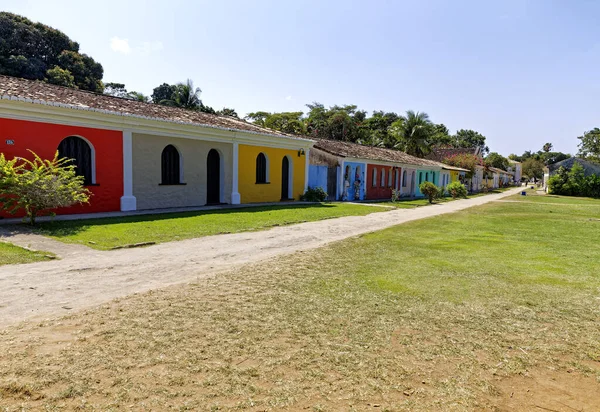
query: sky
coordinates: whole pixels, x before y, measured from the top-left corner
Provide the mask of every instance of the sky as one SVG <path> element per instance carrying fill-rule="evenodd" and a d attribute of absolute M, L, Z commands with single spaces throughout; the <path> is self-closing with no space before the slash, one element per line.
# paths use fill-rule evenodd
<path fill-rule="evenodd" d="M 290 0 L 152 1 L 130 0 L 91 2 L 63 0 L 0 0 L 0 9 L 22 15 L 61 30 L 80 44 L 80 50 L 104 65 L 104 81 L 124 83 L 127 89 L 150 95 L 153 88 L 165 82 L 174 83 L 192 79 L 202 90 L 202 102 L 217 109 L 233 107 L 241 116 L 254 111 L 306 111 L 306 103 L 319 102 L 327 106 L 353 104 L 366 111 L 383 110 L 401 114 L 408 110 L 427 112 L 434 123 L 444 123 L 453 133 L 458 129 L 474 129 L 486 136 L 489 149 L 505 155 L 540 149 L 545 142 L 552 142 L 554 150 L 577 153 L 577 135 L 600 125 L 600 24 L 600 1 L 571 0 L 503 1 L 423 0 L 415 1 Z"/>

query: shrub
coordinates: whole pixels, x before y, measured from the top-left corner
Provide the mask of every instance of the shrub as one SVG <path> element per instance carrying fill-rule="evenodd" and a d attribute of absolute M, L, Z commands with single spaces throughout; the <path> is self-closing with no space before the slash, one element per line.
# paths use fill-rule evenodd
<path fill-rule="evenodd" d="M 300 198 L 300 200 L 310 202 L 324 202 L 327 198 L 327 194 L 323 189 L 322 187 L 318 187 L 314 188 L 308 187 L 306 191 Z"/>
<path fill-rule="evenodd" d="M 399 200 L 401 196 L 401 191 L 399 190 L 394 189 L 393 188 L 392 193 L 391 201 L 395 203 L 395 202 L 399 201 Z"/>
<path fill-rule="evenodd" d="M 85 203 L 89 201 L 90 192 L 83 187 L 84 177 L 76 175 L 75 167 L 70 160 L 65 158 L 59 159 L 57 151 L 53 160 L 43 160 L 30 150 L 34 157 L 33 161 L 21 158 L 15 158 L 9 161 L 5 159 L 4 155 L 0 153 L 0 201 L 2 208 L 13 214 L 23 209 L 30 224 L 35 224 L 36 217 L 43 213 L 48 212 L 54 214 L 50 210 L 61 207 L 67 207 L 80 203 Z"/>
<path fill-rule="evenodd" d="M 421 183 L 419 187 L 422 194 L 423 193 L 428 199 L 429 203 L 433 203 L 434 200 L 440 198 L 442 193 L 443 193 L 443 190 L 434 184 L 430 182 L 426 181 L 426 182 Z"/>
<path fill-rule="evenodd" d="M 466 198 L 467 196 L 467 190 L 465 186 L 460 182 L 458 180 L 447 185 L 446 189 L 447 191 L 453 199 L 462 198 Z"/>

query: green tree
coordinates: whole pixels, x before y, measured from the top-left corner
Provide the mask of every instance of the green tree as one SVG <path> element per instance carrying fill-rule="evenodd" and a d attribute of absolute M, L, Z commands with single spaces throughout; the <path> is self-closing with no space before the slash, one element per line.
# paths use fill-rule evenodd
<path fill-rule="evenodd" d="M 36 217 L 43 213 L 50 213 L 54 209 L 88 202 L 90 193 L 83 185 L 85 177 L 77 175 L 75 170 L 76 166 L 71 163 L 71 159 L 64 158 L 58 159 L 58 151 L 52 160 L 43 160 L 31 150 L 33 161 L 17 157 L 8 161 L 0 152 L 0 205 L 10 213 L 15 213 L 20 210 L 24 210 L 30 224 L 35 225 Z"/>
<path fill-rule="evenodd" d="M 239 118 L 239 117 L 236 111 L 232 108 L 228 108 L 224 107 L 223 109 L 217 112 L 217 114 L 225 116 L 236 117 L 234 118 Z"/>
<path fill-rule="evenodd" d="M 126 89 L 124 84 L 120 83 L 109 82 L 104 84 L 104 89 L 103 93 L 107 95 L 118 97 L 122 97 L 123 98 L 128 97 L 128 93 Z"/>
<path fill-rule="evenodd" d="M 75 88 L 75 80 L 72 74 L 67 70 L 62 69 L 58 66 L 54 66 L 54 67 L 46 72 L 46 76 L 45 81 L 51 84 L 68 87 Z"/>
<path fill-rule="evenodd" d="M 132 92 L 128 92 L 126 98 L 137 101 L 146 103 L 150 103 L 152 99 L 148 96 L 147 96 L 142 93 L 134 91 L 130 91 Z"/>
<path fill-rule="evenodd" d="M 582 157 L 595 162 L 600 162 L 600 128 L 595 128 L 591 130 L 586 132 L 581 136 L 577 137 L 580 141 L 578 145 L 579 151 L 578 156 Z"/>
<path fill-rule="evenodd" d="M 506 170 L 509 166 L 509 164 L 508 159 L 501 155 L 495 152 L 492 152 L 488 154 L 489 155 L 485 158 L 485 162 L 488 167 L 494 167 L 499 169 Z"/>
<path fill-rule="evenodd" d="M 164 84 L 160 85 L 153 89 L 153 94 L 152 92 L 151 98 L 154 103 L 159 104 L 164 101 L 168 101 L 172 100 L 174 93 L 175 93 L 176 85 L 170 85 L 166 83 L 162 83 Z"/>
<path fill-rule="evenodd" d="M 553 147 L 552 143 L 545 143 L 543 146 L 543 151 L 547 153 L 551 151 Z"/>
<path fill-rule="evenodd" d="M 445 147 L 452 146 L 453 141 L 448 128 L 443 124 L 434 124 L 434 133 L 432 139 L 433 145 L 440 147 Z"/>
<path fill-rule="evenodd" d="M 303 113 L 301 112 L 283 112 L 281 113 L 277 113 L 271 114 L 265 119 L 264 126 L 268 128 L 286 133 L 299 135 L 304 134 L 306 130 L 302 117 Z"/>
<path fill-rule="evenodd" d="M 175 87 L 169 99 L 156 102 L 160 104 L 194 110 L 199 110 L 202 105 L 202 101 L 200 99 L 201 89 L 194 86 L 192 81 L 189 79 L 184 83 L 178 83 Z"/>
<path fill-rule="evenodd" d="M 69 71 L 74 78 L 72 87 L 98 92 L 102 92 L 103 88 L 102 84 L 103 70 L 101 65 L 88 56 L 79 53 L 79 45 L 62 32 L 41 23 L 35 23 L 24 17 L 6 12 L 0 12 L 0 74 L 31 79 L 50 81 L 63 85 L 69 84 L 68 77 L 64 72 L 59 73 L 55 68 L 57 65 L 60 69 Z"/>
<path fill-rule="evenodd" d="M 248 113 L 245 118 L 246 120 L 250 120 L 251 121 L 255 124 L 262 127 L 265 127 L 265 123 L 267 118 L 271 115 L 271 113 L 262 111 L 257 112 L 249 113 Z"/>
<path fill-rule="evenodd" d="M 522 175 L 526 177 L 530 180 L 532 179 L 536 182 L 543 177 L 544 171 L 543 173 L 544 165 L 542 161 L 532 158 L 527 158 L 522 164 Z"/>
<path fill-rule="evenodd" d="M 397 148 L 411 155 L 419 157 L 424 157 L 431 152 L 431 146 L 434 134 L 434 127 L 427 114 L 422 112 L 415 112 L 409 109 L 404 116 L 400 117 L 400 119 L 393 123 L 390 129 L 390 133 L 398 143 Z"/>
<path fill-rule="evenodd" d="M 461 129 L 452 137 L 452 146 L 458 148 L 480 148 L 482 154 L 488 153 L 489 149 L 486 145 L 486 137 L 479 133 L 473 130 Z"/>

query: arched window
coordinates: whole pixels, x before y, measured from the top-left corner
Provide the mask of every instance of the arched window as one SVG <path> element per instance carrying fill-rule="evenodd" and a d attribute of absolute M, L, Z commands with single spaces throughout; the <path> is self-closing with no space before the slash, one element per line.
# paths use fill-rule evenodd
<path fill-rule="evenodd" d="M 377 169 L 375 168 L 373 169 L 372 178 L 372 187 L 376 187 L 377 185 Z"/>
<path fill-rule="evenodd" d="M 268 183 L 268 165 L 267 158 L 265 154 L 261 152 L 258 155 L 256 159 L 256 183 Z"/>
<path fill-rule="evenodd" d="M 59 158 L 65 158 L 72 159 L 72 164 L 76 166 L 76 175 L 84 177 L 84 184 L 87 185 L 95 184 L 94 168 L 95 169 L 93 152 L 92 148 L 88 142 L 81 138 L 76 136 L 69 136 L 61 141 L 58 147 Z"/>
<path fill-rule="evenodd" d="M 402 183 L 402 187 L 407 187 L 407 172 L 405 169 L 403 172 Z"/>
<path fill-rule="evenodd" d="M 392 187 L 393 177 L 393 172 L 394 171 L 390 170 L 388 176 L 388 187 Z"/>
<path fill-rule="evenodd" d="M 426 172 L 425 177 L 425 181 L 429 181 L 429 174 L 430 173 Z"/>
<path fill-rule="evenodd" d="M 381 172 L 381 187 L 385 187 L 385 169 L 382 169 Z"/>
<path fill-rule="evenodd" d="M 420 172 L 419 175 L 419 186 L 423 181 L 423 172 Z"/>
<path fill-rule="evenodd" d="M 175 185 L 181 183 L 180 155 L 177 149 L 172 145 L 168 145 L 162 150 L 161 161 L 161 175 L 162 177 L 161 184 L 166 185 Z"/>

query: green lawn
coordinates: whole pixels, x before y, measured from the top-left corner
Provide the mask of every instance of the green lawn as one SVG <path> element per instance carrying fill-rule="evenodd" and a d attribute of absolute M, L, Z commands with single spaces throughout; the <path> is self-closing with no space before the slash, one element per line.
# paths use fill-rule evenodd
<path fill-rule="evenodd" d="M 50 259 L 48 252 L 36 252 L 21 248 L 8 243 L 0 242 L 0 265 L 28 263 L 46 260 Z"/>
<path fill-rule="evenodd" d="M 426 198 L 418 198 L 420 199 L 402 200 L 395 202 L 387 201 L 379 202 L 375 202 L 380 205 L 398 208 L 412 208 L 430 205 Z M 474 198 L 484 196 L 490 194 L 496 194 L 501 193 L 505 191 L 513 189 L 513 187 L 498 189 L 484 193 L 484 192 L 468 195 L 467 199 L 468 198 Z M 442 203 L 449 202 L 455 200 L 450 197 L 445 197 L 437 200 L 436 199 L 436 203 Z"/>
<path fill-rule="evenodd" d="M 525 202 L 496 202 L 456 213 L 413 222 L 294 255 L 240 269 L 192 284 L 130 297 L 62 319 L 35 323 L 0 334 L 0 354 L 0 394 L 8 407 L 32 409 L 81 409 L 278 410 L 336 411 L 341 410 L 446 410 L 597 410 L 600 379 L 600 221 L 600 201 L 586 207 Z"/>
<path fill-rule="evenodd" d="M 354 204 L 324 203 L 312 205 L 289 205 L 218 210 L 213 211 L 147 215 L 141 216 L 70 221 L 58 221 L 40 224 L 36 230 L 40 233 L 68 243 L 81 243 L 97 249 L 109 249 L 113 247 L 144 242 L 154 242 L 159 243 L 218 234 L 259 230 L 272 227 L 345 216 L 354 216 L 389 210 L 385 208 Z"/>

